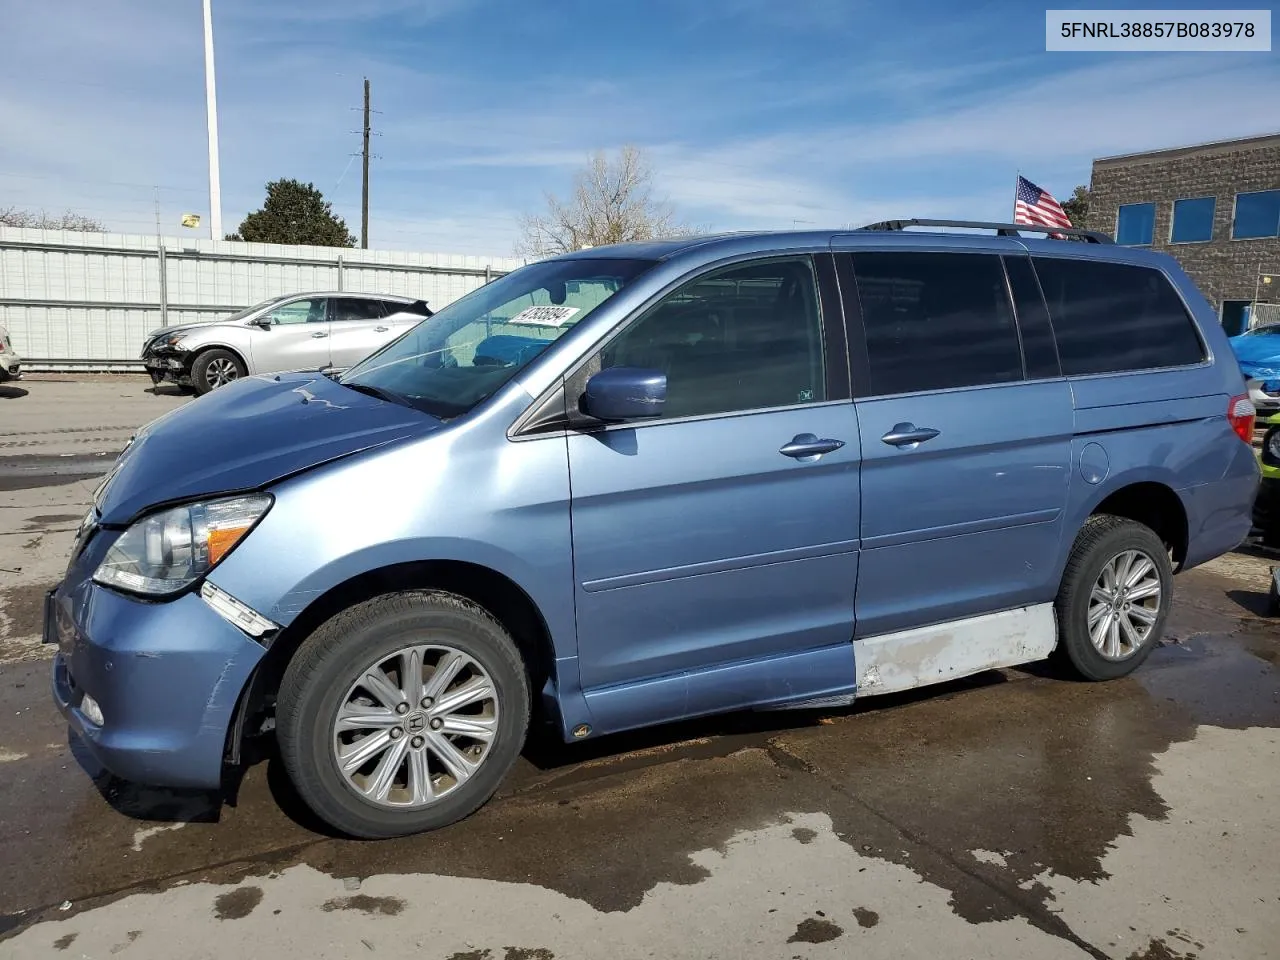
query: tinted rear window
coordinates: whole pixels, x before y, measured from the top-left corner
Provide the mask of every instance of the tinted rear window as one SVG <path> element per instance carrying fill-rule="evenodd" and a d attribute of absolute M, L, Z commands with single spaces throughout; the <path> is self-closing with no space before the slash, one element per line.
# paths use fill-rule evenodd
<path fill-rule="evenodd" d="M 853 253 L 852 258 L 865 331 L 870 373 L 869 394 L 873 396 L 1018 381 L 1023 378 L 1022 354 L 1000 258 L 992 254 L 884 253 Z"/>
<path fill-rule="evenodd" d="M 1063 373 L 1068 376 L 1179 366 L 1197 363 L 1205 358 L 1204 349 L 1187 310 L 1166 277 L 1155 269 L 1131 265 L 1093 261 L 1036 257 L 1034 263 L 1054 327 Z"/>

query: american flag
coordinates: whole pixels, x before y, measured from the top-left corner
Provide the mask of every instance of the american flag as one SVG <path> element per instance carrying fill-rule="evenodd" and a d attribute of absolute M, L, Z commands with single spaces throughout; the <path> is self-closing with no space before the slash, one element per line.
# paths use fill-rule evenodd
<path fill-rule="evenodd" d="M 1025 178 L 1019 175 L 1017 181 L 1014 223 L 1052 227 L 1070 227 L 1071 223 L 1060 204 L 1053 196 Z M 1061 240 L 1062 234 L 1050 234 L 1050 235 Z"/>

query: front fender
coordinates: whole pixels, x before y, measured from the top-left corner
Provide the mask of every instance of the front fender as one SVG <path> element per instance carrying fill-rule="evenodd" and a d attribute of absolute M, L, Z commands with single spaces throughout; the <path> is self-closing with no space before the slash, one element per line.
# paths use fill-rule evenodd
<path fill-rule="evenodd" d="M 536 587 L 536 571 L 514 554 L 487 544 L 450 537 L 421 537 L 371 544 L 333 558 L 308 573 L 275 602 L 263 615 L 286 627 L 317 598 L 334 588 L 360 575 L 398 565 L 426 561 L 466 563 L 486 568 L 507 578 L 532 598 Z M 225 572 L 221 568 L 209 578 L 218 586 L 228 589 L 219 574 Z"/>
<path fill-rule="evenodd" d="M 288 625 L 319 596 L 354 577 L 391 566 L 414 562 L 453 561 L 477 565 L 499 573 L 523 591 L 542 615 L 558 658 L 576 656 L 572 555 L 566 458 L 563 437 L 515 444 L 503 439 L 495 445 L 491 434 L 475 439 L 454 428 L 435 435 L 330 464 L 272 486 L 276 503 L 252 532 L 210 575 L 211 582 L 278 623 Z"/>

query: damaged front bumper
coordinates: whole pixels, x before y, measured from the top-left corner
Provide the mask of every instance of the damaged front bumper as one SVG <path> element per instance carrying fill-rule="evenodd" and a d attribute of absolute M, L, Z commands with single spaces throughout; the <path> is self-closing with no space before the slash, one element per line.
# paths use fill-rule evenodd
<path fill-rule="evenodd" d="M 149 342 L 144 348 L 140 357 L 146 370 L 154 383 L 159 383 L 165 380 L 182 384 L 189 384 L 191 372 L 188 352 L 166 344 L 161 340 Z"/>
<path fill-rule="evenodd" d="M 148 602 L 128 597 L 83 579 L 69 578 L 46 597 L 44 642 L 57 644 L 52 683 L 54 702 L 95 759 L 108 771 L 124 779 L 154 786 L 215 789 L 221 784 L 224 752 L 240 693 L 266 650 L 195 592 L 164 602 Z"/>

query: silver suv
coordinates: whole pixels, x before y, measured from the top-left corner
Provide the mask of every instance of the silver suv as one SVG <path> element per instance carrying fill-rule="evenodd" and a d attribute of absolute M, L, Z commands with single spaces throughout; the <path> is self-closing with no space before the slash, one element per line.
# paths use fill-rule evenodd
<path fill-rule="evenodd" d="M 423 301 L 401 296 L 321 292 L 284 295 L 213 321 L 158 329 L 149 334 L 140 356 L 154 383 L 168 380 L 203 394 L 246 375 L 306 369 L 345 369 L 386 344 L 433 313 Z"/>

